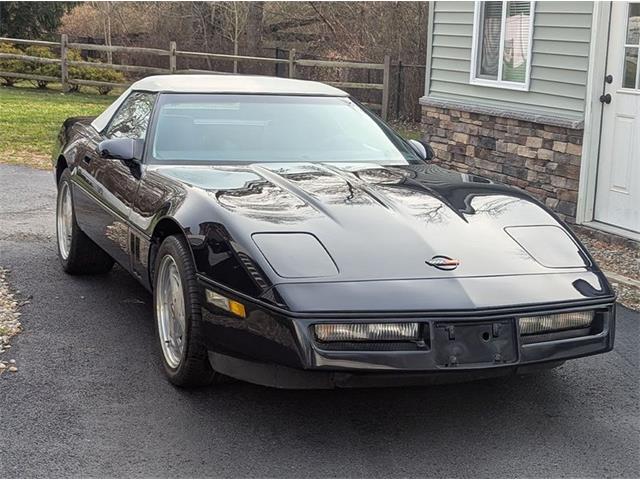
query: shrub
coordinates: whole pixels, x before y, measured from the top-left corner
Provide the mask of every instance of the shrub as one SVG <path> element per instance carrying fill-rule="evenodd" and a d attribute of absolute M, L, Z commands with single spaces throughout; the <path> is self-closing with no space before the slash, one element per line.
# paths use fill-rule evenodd
<path fill-rule="evenodd" d="M 30 73 L 34 75 L 39 75 L 55 77 L 60 77 L 60 64 L 41 64 L 33 62 L 27 62 L 27 73 Z M 30 56 L 55 59 L 60 57 L 47 47 L 39 46 L 30 46 L 25 49 L 25 54 Z M 46 80 L 35 80 L 31 82 L 40 89 L 45 89 L 50 82 Z"/>
<path fill-rule="evenodd" d="M 102 68 L 86 66 L 81 67 L 75 67 L 73 74 L 73 76 L 70 70 L 70 77 L 85 80 L 99 81 L 115 83 L 125 83 L 125 77 L 122 72 L 109 68 Z M 96 88 L 101 95 L 106 95 L 114 88 L 109 86 L 100 86 Z M 95 63 L 101 63 L 98 61 L 92 61 Z"/>
<path fill-rule="evenodd" d="M 15 73 L 24 73 L 26 63 L 20 60 L 6 59 L 0 59 L 0 71 Z M 0 43 L 0 53 L 22 54 L 23 52 L 9 43 Z M 5 85 L 10 86 L 14 85 L 18 79 L 13 77 L 4 76 L 0 76 L 0 78 Z"/>
<path fill-rule="evenodd" d="M 82 67 L 74 66 L 68 66 L 68 78 L 73 79 L 77 79 L 81 78 Z M 79 51 L 75 50 L 67 50 L 67 60 L 74 61 L 83 61 Z M 79 85 L 75 84 L 69 84 L 68 88 L 70 92 L 75 92 L 79 91 Z"/>
<path fill-rule="evenodd" d="M 43 64 L 27 61 L 8 59 L 0 59 L 0 71 L 22 73 L 60 78 L 61 74 L 61 65 L 57 63 L 53 64 Z M 90 80 L 117 83 L 123 83 L 127 80 L 122 72 L 109 68 L 101 68 L 89 66 L 68 66 L 68 75 L 70 79 Z M 56 59 L 60 57 L 48 47 L 38 46 L 29 46 L 23 51 L 7 43 L 0 43 L 0 52 L 5 53 L 22 54 L 35 57 Z M 83 60 L 78 50 L 67 50 L 67 59 L 71 61 L 79 61 Z M 45 89 L 50 82 L 46 80 L 32 80 L 31 82 L 40 89 Z M 4 77 L 0 76 L 3 83 L 10 86 L 15 84 L 18 79 L 11 77 Z M 114 88 L 109 86 L 100 86 L 96 89 L 102 96 L 107 94 Z M 69 89 L 74 92 L 79 90 L 80 85 L 70 84 Z M 89 60 L 93 63 L 102 63 L 98 60 Z"/>
<path fill-rule="evenodd" d="M 113 69 L 94 69 L 99 71 L 95 75 L 95 79 L 101 81 L 115 83 L 125 83 L 125 78 L 124 73 Z M 114 87 L 102 86 L 97 88 L 101 95 L 107 95 Z"/>

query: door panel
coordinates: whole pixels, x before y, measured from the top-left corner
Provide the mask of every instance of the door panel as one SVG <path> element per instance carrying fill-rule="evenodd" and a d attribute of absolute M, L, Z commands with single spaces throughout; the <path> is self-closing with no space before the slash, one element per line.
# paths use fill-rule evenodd
<path fill-rule="evenodd" d="M 102 195 L 102 188 L 95 178 L 92 170 L 95 168 L 91 164 L 95 156 L 91 153 L 97 149 L 97 144 L 102 138 L 92 127 L 87 127 L 77 151 L 77 165 L 72 172 L 72 186 L 74 208 L 77 222 L 84 233 L 99 244 L 98 238 L 102 230 L 99 225 L 103 224 L 106 213 L 100 205 L 100 199 Z"/>
<path fill-rule="evenodd" d="M 74 172 L 74 204 L 79 225 L 86 234 L 125 268 L 131 272 L 130 231 L 129 224 L 132 206 L 139 186 L 139 165 L 126 163 L 118 159 L 106 158 L 100 155 L 98 145 L 103 139 L 121 137 L 144 139 L 156 95 L 145 92 L 132 92 L 120 106 L 103 135 L 95 131 L 87 134 L 83 152 L 79 154 L 81 158 Z"/>
<path fill-rule="evenodd" d="M 607 73 L 613 76 L 613 82 L 606 87 L 606 92 L 612 96 L 611 104 L 604 104 L 594 215 L 595 220 L 640 234 L 640 71 L 637 67 L 638 52 L 640 48 L 640 3 L 612 2 Z"/>
<path fill-rule="evenodd" d="M 617 161 L 612 162 L 610 187 L 612 191 L 629 195 L 631 190 L 631 156 L 633 152 L 632 143 L 628 140 L 633 137 L 634 125 L 634 116 L 629 116 L 617 115 L 614 121 L 615 122 L 614 129 L 613 155 Z"/>
<path fill-rule="evenodd" d="M 86 234 L 125 268 L 130 269 L 128 242 L 128 220 L 131 210 L 131 205 L 136 193 L 138 182 L 129 167 L 119 160 L 102 158 L 98 153 L 96 147 L 86 152 L 76 172 L 76 180 L 78 193 L 74 197 L 76 212 L 80 226 Z"/>

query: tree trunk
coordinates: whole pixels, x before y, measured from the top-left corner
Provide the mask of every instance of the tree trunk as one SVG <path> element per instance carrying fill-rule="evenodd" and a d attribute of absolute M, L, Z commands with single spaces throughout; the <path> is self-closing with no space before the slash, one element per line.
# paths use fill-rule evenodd
<path fill-rule="evenodd" d="M 112 46 L 111 22 L 111 6 L 109 5 L 109 9 L 107 15 L 107 26 L 106 45 L 110 47 Z M 108 51 L 107 54 L 107 63 L 113 63 L 113 55 L 112 51 Z"/>
<path fill-rule="evenodd" d="M 248 6 L 247 18 L 246 39 L 247 55 L 254 56 L 261 56 L 261 46 L 263 26 L 264 1 L 251 1 Z"/>
<path fill-rule="evenodd" d="M 237 56 L 239 53 L 238 43 L 239 43 L 237 38 L 234 42 L 234 52 L 233 54 Z M 233 67 L 233 73 L 238 73 L 238 61 L 236 60 L 234 60 Z"/>
<path fill-rule="evenodd" d="M 240 28 L 238 12 L 238 4 L 234 2 L 234 30 L 233 37 L 234 55 L 237 56 L 239 52 L 239 46 Z M 233 70 L 233 74 L 238 73 L 238 61 L 234 59 Z"/>

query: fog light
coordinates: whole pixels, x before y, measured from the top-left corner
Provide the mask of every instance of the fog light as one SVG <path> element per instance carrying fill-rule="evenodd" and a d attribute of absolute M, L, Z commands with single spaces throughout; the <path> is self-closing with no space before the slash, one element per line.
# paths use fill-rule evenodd
<path fill-rule="evenodd" d="M 519 318 L 520 331 L 521 335 L 530 335 L 562 330 L 577 329 L 590 327 L 594 317 L 594 311 L 580 311 L 578 312 L 571 312 L 555 314 L 526 317 Z"/>
<path fill-rule="evenodd" d="M 314 327 L 317 340 L 324 342 L 381 341 L 410 341 L 418 339 L 418 323 L 388 323 L 330 324 L 316 324 Z"/>
<path fill-rule="evenodd" d="M 220 308 L 230 312 L 240 317 L 244 318 L 246 317 L 246 313 L 244 305 L 238 302 L 228 298 L 211 290 L 206 289 L 206 298 L 208 302 Z"/>

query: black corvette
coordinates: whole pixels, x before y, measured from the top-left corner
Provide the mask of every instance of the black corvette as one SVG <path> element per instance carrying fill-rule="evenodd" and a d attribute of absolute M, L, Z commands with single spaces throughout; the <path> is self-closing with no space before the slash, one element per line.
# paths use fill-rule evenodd
<path fill-rule="evenodd" d="M 62 127 L 52 165 L 58 187 L 57 234 L 59 254 L 64 270 L 71 274 L 104 273 L 117 261 L 153 293 L 158 340 L 166 373 L 173 383 L 184 386 L 212 383 L 225 375 L 265 385 L 294 388 L 415 384 L 503 375 L 557 366 L 568 359 L 610 351 L 614 340 L 614 294 L 604 275 L 571 231 L 546 207 L 522 191 L 476 176 L 442 169 L 430 161 L 434 152 L 424 143 L 404 140 L 344 92 L 316 82 L 249 76 L 173 76 L 149 77 L 136 83 L 98 118 L 69 118 Z"/>

